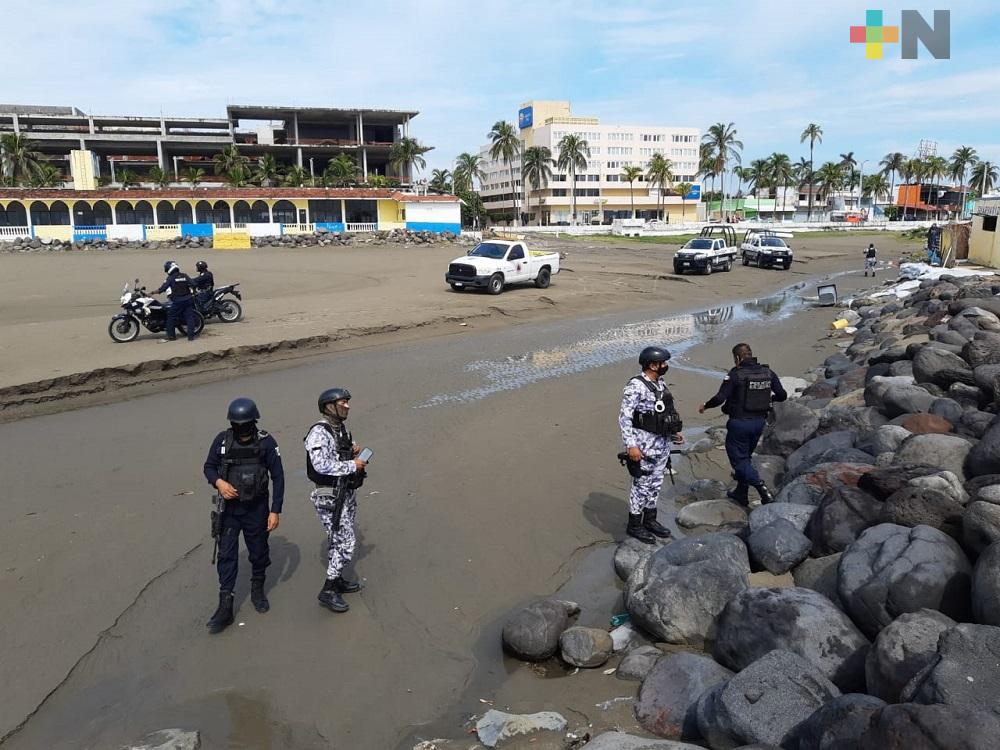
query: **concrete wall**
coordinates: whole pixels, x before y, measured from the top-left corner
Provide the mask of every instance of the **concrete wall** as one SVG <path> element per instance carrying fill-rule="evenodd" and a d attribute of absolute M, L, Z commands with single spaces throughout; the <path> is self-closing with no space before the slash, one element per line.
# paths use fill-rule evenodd
<path fill-rule="evenodd" d="M 461 231 L 461 220 L 460 203 L 426 203 L 410 202 L 405 204 L 406 214 L 406 228 L 415 231 L 427 231 L 440 232 L 449 231 L 457 233 Z"/>
<path fill-rule="evenodd" d="M 980 264 L 1000 269 L 1000 231 L 987 231 L 983 229 L 984 220 L 988 218 L 996 219 L 996 217 L 986 217 L 975 214 L 972 218 L 972 228 L 969 247 L 969 259 Z"/>

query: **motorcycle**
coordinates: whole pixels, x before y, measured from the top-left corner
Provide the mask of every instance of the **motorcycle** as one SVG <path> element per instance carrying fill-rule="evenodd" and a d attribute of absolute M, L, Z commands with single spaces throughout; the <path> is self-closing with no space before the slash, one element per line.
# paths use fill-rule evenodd
<path fill-rule="evenodd" d="M 242 317 L 242 308 L 238 300 L 242 300 L 242 295 L 236 288 L 240 283 L 236 283 L 195 293 L 195 306 L 205 320 L 216 316 L 224 322 L 230 323 L 239 321 Z"/>
<path fill-rule="evenodd" d="M 109 335 L 117 344 L 133 341 L 139 336 L 141 325 L 152 333 L 159 333 L 165 330 L 168 304 L 164 305 L 150 295 L 144 286 L 139 286 L 139 279 L 136 279 L 131 290 L 127 281 L 122 291 L 120 303 L 124 311 L 113 316 L 108 328 Z M 204 326 L 204 317 L 196 308 L 193 313 L 195 321 L 195 335 L 200 334 Z M 182 334 L 187 335 L 186 323 L 181 318 L 178 322 L 178 328 Z"/>

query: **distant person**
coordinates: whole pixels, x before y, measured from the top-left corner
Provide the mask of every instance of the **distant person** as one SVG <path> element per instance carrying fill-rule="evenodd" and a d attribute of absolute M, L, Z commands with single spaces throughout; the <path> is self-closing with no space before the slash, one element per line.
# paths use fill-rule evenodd
<path fill-rule="evenodd" d="M 360 458 L 361 448 L 355 443 L 345 424 L 350 408 L 351 393 L 345 388 L 329 388 L 319 396 L 318 407 L 323 419 L 312 426 L 304 439 L 306 458 L 307 476 L 316 486 L 309 496 L 328 537 L 328 559 L 325 583 L 317 598 L 321 605 L 334 612 L 347 612 L 350 606 L 343 599 L 342 594 L 359 592 L 363 585 L 344 576 L 345 568 L 352 562 L 356 544 L 357 489 L 361 487 L 366 476 L 366 462 Z"/>
<path fill-rule="evenodd" d="M 874 278 L 877 267 L 877 259 L 878 251 L 874 244 L 870 243 L 867 249 L 863 253 L 865 260 L 864 274 L 866 277 L 870 271 Z"/>
<path fill-rule="evenodd" d="M 218 549 L 217 569 L 220 587 L 218 608 L 207 624 L 210 633 L 219 633 L 234 622 L 233 593 L 238 571 L 239 537 L 241 530 L 247 548 L 251 569 L 250 599 L 257 612 L 264 613 L 270 609 L 264 590 L 266 568 L 270 565 L 268 535 L 278 527 L 283 504 L 284 476 L 280 452 L 274 438 L 256 426 L 260 416 L 256 403 L 248 398 L 237 398 L 229 405 L 227 417 L 231 427 L 215 436 L 203 468 L 205 478 L 218 492 L 224 500 Z M 268 477 L 273 488 L 273 495 L 269 504 Z"/>
<path fill-rule="evenodd" d="M 196 264 L 196 270 L 199 275 L 191 279 L 192 288 L 196 291 L 198 304 L 203 305 L 211 299 L 214 288 L 214 274 L 210 271 L 207 262 L 200 260 Z"/>
<path fill-rule="evenodd" d="M 684 443 L 681 419 L 675 408 L 673 397 L 662 378 L 670 368 L 667 363 L 671 356 L 664 347 L 650 346 L 643 349 L 639 356 L 641 374 L 631 378 L 625 386 L 619 413 L 619 425 L 625 450 L 623 455 L 632 477 L 628 511 L 627 534 L 646 544 L 654 544 L 657 538 L 670 538 L 671 532 L 657 521 L 657 503 L 671 454 L 671 444 Z"/>
<path fill-rule="evenodd" d="M 726 376 L 717 394 L 699 407 L 699 413 L 720 406 L 728 417 L 725 447 L 738 486 L 726 494 L 741 505 L 748 505 L 748 487 L 754 487 L 763 503 L 774 502 L 772 494 L 752 463 L 752 457 L 765 426 L 765 421 L 772 402 L 781 402 L 787 400 L 787 394 L 778 377 L 767 365 L 758 363 L 748 344 L 740 343 L 732 349 L 735 365 Z"/>
<path fill-rule="evenodd" d="M 183 316 L 188 340 L 192 342 L 195 338 L 195 314 L 190 277 L 182 272 L 174 261 L 166 261 L 163 266 L 167 277 L 155 293 L 159 294 L 167 291 L 169 299 L 165 324 L 166 334 L 164 341 L 176 341 L 175 331 L 179 317 Z"/>

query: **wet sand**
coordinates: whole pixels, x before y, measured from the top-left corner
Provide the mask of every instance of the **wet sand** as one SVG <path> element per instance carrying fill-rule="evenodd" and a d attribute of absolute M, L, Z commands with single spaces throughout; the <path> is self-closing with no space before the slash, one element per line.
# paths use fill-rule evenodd
<path fill-rule="evenodd" d="M 272 371 L 228 374 L 229 379 L 0 426 L 0 462 L 8 521 L 0 532 L 0 595 L 7 604 L 0 625 L 0 682 L 18 686 L 0 706 L 0 738 L 20 726 L 3 744 L 12 748 L 114 747 L 168 725 L 202 730 L 205 747 L 289 748 L 405 746 L 406 737 L 439 729 L 460 736 L 460 717 L 484 708 L 470 689 L 492 688 L 501 703 L 530 698 L 521 667 L 504 667 L 492 629 L 513 606 L 559 589 L 588 551 L 622 535 L 626 481 L 617 461 L 616 403 L 641 341 L 674 328 L 655 320 L 673 311 L 726 307 L 724 301 L 747 298 L 736 287 L 774 291 L 811 270 L 856 267 L 852 253 L 835 246 L 789 273 L 748 269 L 658 285 L 661 295 L 642 306 L 657 280 L 644 275 L 622 305 L 635 312 L 601 316 L 582 303 L 575 315 L 542 323 L 483 327 L 474 320 L 457 335 L 335 352 Z M 271 613 L 258 616 L 248 604 L 245 566 L 237 593 L 239 625 L 211 639 L 202 626 L 214 606 L 216 578 L 209 564 L 208 490 L 199 473 L 207 444 L 224 423 L 225 405 L 237 394 L 254 397 L 283 450 L 289 482 L 282 524 L 272 538 Z M 362 499 L 357 571 L 368 583 L 346 616 L 334 616 L 314 604 L 323 579 L 321 530 L 309 504 L 299 441 L 315 415 L 314 394 L 336 383 L 356 393 L 351 429 L 377 454 Z M 753 317 L 754 335 L 687 316 L 696 344 L 684 353 L 692 362 L 724 369 L 731 337 L 747 337 L 779 372 L 795 374 L 826 355 L 812 350 L 830 311 L 814 311 L 768 326 Z M 698 426 L 694 405 L 715 391 L 713 379 L 676 368 L 670 374 L 686 422 Z M 442 299 L 489 306 L 498 298 L 444 293 Z M 626 249 L 636 266 L 654 263 L 646 246 Z M 603 245 L 590 263 L 617 266 Z M 597 347 L 593 341 L 620 341 L 620 356 Z M 684 294 L 663 294 L 684 283 Z M 602 354 L 577 359 L 581 349 Z"/>

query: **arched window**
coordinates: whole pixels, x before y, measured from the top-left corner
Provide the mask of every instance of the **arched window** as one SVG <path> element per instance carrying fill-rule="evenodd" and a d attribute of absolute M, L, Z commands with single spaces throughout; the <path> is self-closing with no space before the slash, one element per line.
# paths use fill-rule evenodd
<path fill-rule="evenodd" d="M 61 201 L 54 201 L 49 208 L 49 213 L 52 225 L 64 226 L 71 225 L 69 209 L 66 204 Z"/>
<path fill-rule="evenodd" d="M 250 221 L 254 223 L 269 223 L 271 220 L 266 202 L 258 200 L 253 203 L 251 210 L 251 217 Z"/>
<path fill-rule="evenodd" d="M 145 224 L 149 225 L 154 223 L 153 211 L 150 203 L 146 201 L 140 201 L 135 204 L 134 216 L 135 221 L 131 223 L 140 224 Z"/>
<path fill-rule="evenodd" d="M 59 226 L 66 226 L 70 224 L 69 208 L 61 201 L 56 201 L 49 207 L 40 201 L 36 201 L 32 203 L 30 208 L 33 225 L 40 226 L 52 225 Z"/>
<path fill-rule="evenodd" d="M 115 214 L 117 224 L 135 224 L 135 211 L 131 201 L 118 201 L 115 206 Z"/>
<path fill-rule="evenodd" d="M 90 204 L 84 201 L 76 201 L 73 206 L 74 222 L 75 226 L 92 226 L 97 224 L 93 209 Z"/>
<path fill-rule="evenodd" d="M 197 202 L 195 209 L 195 215 L 196 223 L 212 223 L 212 208 L 211 204 L 203 200 Z"/>
<path fill-rule="evenodd" d="M 178 224 L 177 212 L 173 205 L 166 201 L 161 200 L 156 204 L 157 222 L 160 224 Z"/>
<path fill-rule="evenodd" d="M 176 223 L 194 223 L 192 208 L 190 204 L 186 201 L 181 200 L 176 202 L 174 209 L 176 213 Z"/>
<path fill-rule="evenodd" d="M 36 201 L 31 204 L 30 210 L 32 223 L 35 226 L 50 225 L 48 206 L 40 201 Z"/>
<path fill-rule="evenodd" d="M 0 208 L 0 226 L 27 226 L 27 215 L 23 204 L 17 201 L 12 201 L 6 205 L 6 209 Z"/>
<path fill-rule="evenodd" d="M 239 200 L 234 205 L 234 211 L 235 221 L 238 223 L 248 223 L 252 221 L 250 205 L 245 201 Z"/>
<path fill-rule="evenodd" d="M 104 201 L 97 201 L 93 206 L 94 224 L 99 226 L 102 225 L 106 226 L 112 224 L 112 213 L 110 205 Z"/>
<path fill-rule="evenodd" d="M 297 211 L 294 205 L 290 202 L 286 200 L 278 200 L 273 207 L 273 214 L 274 222 L 289 224 L 294 224 L 298 223 Z"/>
<path fill-rule="evenodd" d="M 213 214 L 214 218 L 212 223 L 224 225 L 229 225 L 232 220 L 229 204 L 226 201 L 220 200 L 215 202 L 213 209 Z"/>

